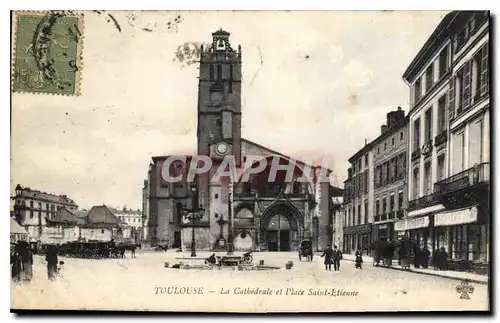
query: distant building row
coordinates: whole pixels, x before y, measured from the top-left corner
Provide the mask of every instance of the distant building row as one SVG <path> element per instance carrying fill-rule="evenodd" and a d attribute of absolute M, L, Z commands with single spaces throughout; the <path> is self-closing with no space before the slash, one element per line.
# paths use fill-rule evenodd
<path fill-rule="evenodd" d="M 104 241 L 126 239 L 143 240 L 143 220 L 141 211 L 123 208 L 119 210 L 104 205 L 92 207 L 89 211 L 85 210 L 79 210 L 75 202 L 64 195 L 60 196 L 16 185 L 15 194 L 12 198 L 14 202 L 13 211 L 13 218 L 19 226 L 11 224 L 18 234 L 11 234 L 11 240 L 17 240 L 23 231 L 28 235 L 22 236 L 31 242 L 52 243 L 59 243 L 78 240 L 99 240 Z"/>
<path fill-rule="evenodd" d="M 484 263 L 489 261 L 490 225 L 490 120 L 489 11 L 462 11 L 449 13 L 437 27 L 405 72 L 403 78 L 410 88 L 410 109 L 407 117 L 400 108 L 387 114 L 387 124 L 382 126 L 380 136 L 366 145 L 349 159 L 348 178 L 345 182 L 345 192 L 342 216 L 342 230 L 336 234 L 341 236 L 345 253 L 366 247 L 382 236 L 393 239 L 405 234 L 422 246 L 427 246 L 431 251 L 444 246 L 452 259 Z"/>

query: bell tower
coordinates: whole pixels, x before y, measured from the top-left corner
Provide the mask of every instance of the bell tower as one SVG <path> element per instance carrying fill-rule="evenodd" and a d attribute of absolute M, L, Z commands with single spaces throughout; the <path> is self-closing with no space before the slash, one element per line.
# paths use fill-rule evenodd
<path fill-rule="evenodd" d="M 208 49 L 202 47 L 201 51 L 199 71 L 198 100 L 198 122 L 197 127 L 198 155 L 209 155 L 215 151 L 221 157 L 225 154 L 234 154 L 237 165 L 240 163 L 241 155 L 241 45 L 236 51 L 232 48 L 229 37 L 231 34 L 221 29 L 212 34 L 212 43 Z M 219 143 L 219 148 L 215 147 Z"/>

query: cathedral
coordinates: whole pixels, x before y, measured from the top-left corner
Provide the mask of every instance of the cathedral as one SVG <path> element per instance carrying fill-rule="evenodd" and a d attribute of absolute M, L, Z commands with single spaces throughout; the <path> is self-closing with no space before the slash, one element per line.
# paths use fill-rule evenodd
<path fill-rule="evenodd" d="M 162 168 L 168 156 L 157 156 L 152 158 L 143 190 L 143 206 L 147 224 L 146 235 L 147 242 L 155 245 L 166 244 L 171 247 L 189 251 L 192 241 L 192 233 L 194 229 L 196 250 L 226 251 L 230 248 L 237 251 L 255 250 L 260 251 L 288 251 L 297 249 L 302 239 L 311 239 L 315 249 L 320 250 L 332 243 L 333 231 L 333 210 L 332 197 L 342 195 L 341 190 L 330 186 L 328 176 L 331 171 L 324 167 L 309 165 L 301 161 L 293 161 L 293 176 L 287 176 L 280 166 L 273 181 L 268 181 L 272 161 L 278 160 L 277 165 L 290 165 L 292 158 L 241 137 L 241 126 L 242 118 L 241 95 L 242 55 L 240 46 L 235 50 L 231 45 L 228 32 L 221 30 L 212 33 L 212 42 L 209 48 L 202 48 L 199 66 L 197 129 L 197 156 L 209 156 L 213 164 L 205 176 L 198 176 L 190 181 L 185 175 L 179 182 L 167 182 L 162 175 Z M 215 181 L 213 175 L 226 156 L 234 157 L 237 176 L 222 176 Z M 247 180 L 240 180 L 248 170 L 247 160 L 250 156 L 262 158 L 267 166 L 257 174 L 246 174 Z M 186 173 L 189 163 L 178 162 L 168 166 L 169 172 Z M 196 211 L 203 210 L 195 220 L 188 219 L 186 210 Z M 307 180 L 298 181 L 306 175 Z M 186 156 L 187 160 L 191 160 L 192 156 Z"/>

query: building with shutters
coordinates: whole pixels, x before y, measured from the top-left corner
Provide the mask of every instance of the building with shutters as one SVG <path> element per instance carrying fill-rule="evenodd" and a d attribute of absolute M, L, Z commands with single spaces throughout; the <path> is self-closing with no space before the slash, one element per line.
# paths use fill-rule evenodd
<path fill-rule="evenodd" d="M 406 207 L 406 174 L 408 118 L 399 106 L 397 109 L 386 114 L 386 124 L 382 124 L 380 134 L 372 141 L 366 144 L 349 159 L 351 166 L 348 170 L 348 177 L 344 184 L 344 195 L 342 211 L 343 219 L 343 252 L 348 253 L 353 253 L 357 250 L 363 250 L 370 254 L 371 244 L 380 238 L 395 239 L 394 228 L 394 222 L 398 219 L 403 217 Z"/>
<path fill-rule="evenodd" d="M 490 105 L 489 96 L 489 11 L 454 11 L 445 16 L 408 67 L 403 76 L 410 88 L 409 137 L 408 193 L 409 199 L 407 217 L 396 223 L 395 230 L 408 235 L 417 241 L 421 247 L 427 246 L 431 251 L 444 246 L 452 260 L 470 262 L 488 262 L 488 256 L 490 215 L 489 186 L 490 173 L 489 132 Z"/>
<path fill-rule="evenodd" d="M 14 201 L 13 210 L 15 219 L 28 233 L 31 241 L 36 241 L 40 240 L 44 232 L 44 228 L 46 227 L 46 219 L 54 218 L 59 210 L 65 208 L 69 210 L 77 210 L 78 206 L 74 201 L 65 195 L 60 195 L 44 192 L 28 187 L 24 187 L 19 184 L 15 186 L 15 195 L 10 198 Z"/>
<path fill-rule="evenodd" d="M 170 176 L 181 176 L 182 180 L 178 182 L 167 182 L 162 175 L 164 163 L 169 156 L 154 156 L 149 167 L 144 205 L 149 205 L 149 209 L 144 212 L 148 215 L 148 241 L 154 244 L 162 244 L 189 249 L 191 244 L 191 233 L 194 226 L 197 250 L 227 250 L 230 243 L 237 250 L 254 250 L 287 251 L 297 249 L 302 239 L 311 237 L 315 249 L 322 249 L 333 240 L 333 229 L 330 208 L 332 204 L 329 195 L 330 184 L 328 178 L 330 170 L 305 163 L 241 137 L 241 123 L 243 115 L 241 100 L 241 85 L 242 53 L 240 45 L 237 50 L 232 48 L 228 32 L 221 30 L 212 33 L 211 45 L 202 49 L 199 66 L 198 105 L 197 154 L 210 157 L 212 165 L 206 176 L 199 176 L 191 181 L 185 177 L 192 157 L 167 165 Z M 213 175 L 226 156 L 234 156 L 237 178 L 223 176 L 213 181 Z M 205 210 L 203 217 L 195 222 L 187 221 L 182 210 L 193 208 L 195 204 Z M 273 159 L 280 168 L 292 165 L 292 178 L 286 177 L 284 171 L 278 169 L 276 180 L 269 182 L 268 177 Z M 250 169 L 262 160 L 268 165 L 260 174 L 250 174 Z M 305 172 L 308 177 L 307 183 L 297 181 Z M 250 156 L 257 156 L 258 160 L 246 159 Z M 249 175 L 249 180 L 241 180 L 245 174 Z"/>

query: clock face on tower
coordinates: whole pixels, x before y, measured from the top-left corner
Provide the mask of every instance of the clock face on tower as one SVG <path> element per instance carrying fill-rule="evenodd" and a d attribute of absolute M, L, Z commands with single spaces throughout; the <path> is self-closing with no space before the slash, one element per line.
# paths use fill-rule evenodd
<path fill-rule="evenodd" d="M 228 149 L 228 147 L 226 143 L 219 143 L 216 148 L 218 154 L 223 155 L 225 155 L 227 153 Z"/>

